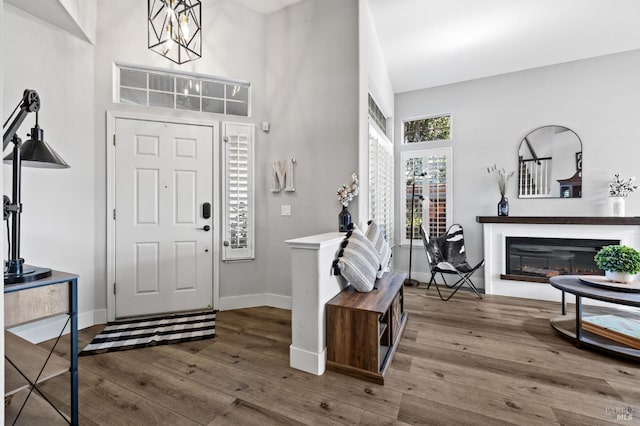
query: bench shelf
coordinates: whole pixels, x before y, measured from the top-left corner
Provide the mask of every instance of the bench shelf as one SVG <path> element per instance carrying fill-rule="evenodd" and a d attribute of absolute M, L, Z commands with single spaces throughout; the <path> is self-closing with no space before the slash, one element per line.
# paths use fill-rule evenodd
<path fill-rule="evenodd" d="M 327 368 L 336 371 L 380 384 L 384 384 L 384 375 L 390 364 L 406 324 L 407 315 L 404 311 L 403 283 L 407 274 L 387 272 L 382 278 L 376 280 L 375 289 L 369 293 L 359 293 L 349 286 L 326 304 Z"/>

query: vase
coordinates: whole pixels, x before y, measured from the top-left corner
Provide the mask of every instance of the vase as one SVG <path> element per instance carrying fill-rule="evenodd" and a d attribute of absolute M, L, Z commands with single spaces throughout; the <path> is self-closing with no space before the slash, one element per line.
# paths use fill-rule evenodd
<path fill-rule="evenodd" d="M 339 232 L 347 232 L 348 228 L 351 223 L 351 215 L 346 206 L 343 206 L 342 210 L 339 214 L 338 216 L 339 226 Z"/>
<path fill-rule="evenodd" d="M 610 211 L 610 215 L 616 217 L 625 217 L 625 198 L 617 196 L 609 196 Z"/>
<path fill-rule="evenodd" d="M 635 279 L 635 274 L 631 274 L 626 272 L 608 271 L 605 271 L 605 278 L 610 281 L 618 283 L 622 283 L 626 284 L 631 282 Z"/>
<path fill-rule="evenodd" d="M 503 195 L 502 194 L 500 202 L 497 204 L 498 216 L 508 216 L 509 214 L 509 205 L 508 198 Z"/>

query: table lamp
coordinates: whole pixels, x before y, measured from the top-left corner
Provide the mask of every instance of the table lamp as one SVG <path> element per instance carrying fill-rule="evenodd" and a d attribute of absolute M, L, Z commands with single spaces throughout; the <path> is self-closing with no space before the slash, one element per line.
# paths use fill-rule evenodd
<path fill-rule="evenodd" d="M 20 257 L 20 216 L 22 211 L 21 196 L 21 169 L 22 165 L 29 167 L 50 168 L 69 168 L 69 166 L 44 140 L 44 131 L 38 126 L 38 114 L 40 107 L 40 100 L 36 90 L 26 89 L 22 99 L 4 124 L 3 147 L 3 152 L 10 143 L 14 144 L 13 150 L 3 161 L 12 163 L 12 195 L 13 201 L 7 196 L 3 196 L 3 220 L 11 220 L 11 236 L 9 242 L 9 258 L 5 263 L 4 284 L 15 284 L 33 281 L 51 276 L 51 269 L 38 267 L 24 264 L 24 259 Z M 30 133 L 30 139 L 23 143 L 16 134 L 27 115 L 32 112 L 36 112 L 36 122 Z M 13 117 L 13 121 L 8 124 Z"/>

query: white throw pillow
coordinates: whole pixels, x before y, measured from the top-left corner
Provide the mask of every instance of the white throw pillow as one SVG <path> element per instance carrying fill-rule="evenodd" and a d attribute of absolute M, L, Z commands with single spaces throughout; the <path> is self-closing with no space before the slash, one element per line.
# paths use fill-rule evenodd
<path fill-rule="evenodd" d="M 392 255 L 391 249 L 388 243 L 385 239 L 378 225 L 373 221 L 369 221 L 369 225 L 365 233 L 366 237 L 369 239 L 376 250 L 380 258 L 380 264 L 381 266 L 377 273 L 377 278 L 381 278 L 386 270 Z"/>

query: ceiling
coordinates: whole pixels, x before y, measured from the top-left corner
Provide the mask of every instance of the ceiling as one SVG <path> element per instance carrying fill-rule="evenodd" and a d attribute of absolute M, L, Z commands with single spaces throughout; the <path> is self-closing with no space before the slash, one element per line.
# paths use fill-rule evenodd
<path fill-rule="evenodd" d="M 235 0 L 235 2 L 244 5 L 244 6 L 264 14 L 269 14 L 297 3 L 303 0 Z"/>
<path fill-rule="evenodd" d="M 486 0 L 368 0 L 380 42 L 387 64 L 394 89 L 397 93 L 485 77 L 640 48 L 640 0 Z"/>
<path fill-rule="evenodd" d="M 631 50 L 640 49 L 640 0 L 368 0 L 373 19 L 395 92 L 399 93 L 582 59 Z M 11 4 L 50 22 L 86 40 L 89 38 L 71 17 L 63 4 L 74 3 L 70 0 L 4 0 Z M 269 14 L 303 0 L 234 0 L 260 13 Z"/>
<path fill-rule="evenodd" d="M 386 60 L 395 93 L 437 86 L 619 52 L 640 49 L 640 0 L 387 0 L 368 0 L 380 43 Z M 262 13 L 271 13 L 301 0 L 234 0 Z"/>

